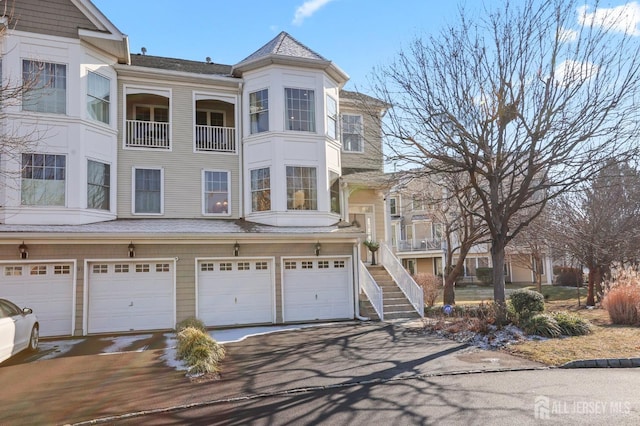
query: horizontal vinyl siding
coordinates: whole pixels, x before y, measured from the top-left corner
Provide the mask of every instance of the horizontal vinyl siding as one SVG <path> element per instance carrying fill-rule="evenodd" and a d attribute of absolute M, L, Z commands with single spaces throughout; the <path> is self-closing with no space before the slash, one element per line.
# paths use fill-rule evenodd
<path fill-rule="evenodd" d="M 8 2 L 8 9 L 14 8 L 14 12 L 11 18 L 16 24 L 16 30 L 78 39 L 78 28 L 82 29 L 97 30 L 96 26 L 69 0 L 14 0 Z"/>
<path fill-rule="evenodd" d="M 203 89 L 189 86 L 170 86 L 149 82 L 142 85 L 172 88 L 171 111 L 171 151 L 157 150 L 134 150 L 122 148 L 125 131 L 121 128 L 123 124 L 123 111 L 119 111 L 118 124 L 120 128 L 118 172 L 118 214 L 119 218 L 141 217 L 145 215 L 132 215 L 132 167 L 162 167 L 164 171 L 164 218 L 202 218 L 202 169 L 230 171 L 231 216 L 219 216 L 223 218 L 238 218 L 240 214 L 239 204 L 240 198 L 240 178 L 239 155 L 235 154 L 193 153 L 193 136 L 194 110 L 193 91 Z M 127 81 L 121 81 L 119 88 L 119 98 L 124 100 L 123 85 Z"/>

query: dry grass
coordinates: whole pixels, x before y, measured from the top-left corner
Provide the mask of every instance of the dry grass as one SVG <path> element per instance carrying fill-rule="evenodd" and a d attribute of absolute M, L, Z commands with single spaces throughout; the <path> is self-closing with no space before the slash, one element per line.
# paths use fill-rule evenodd
<path fill-rule="evenodd" d="M 588 335 L 538 341 L 529 341 L 512 345 L 507 349 L 510 353 L 549 365 L 560 365 L 575 360 L 588 359 L 640 357 L 640 327 L 613 325 L 606 310 L 602 309 L 585 309 L 574 304 L 559 301 L 547 303 L 546 311 L 555 311 L 566 310 L 575 312 L 587 319 L 593 324 L 593 333 Z"/>

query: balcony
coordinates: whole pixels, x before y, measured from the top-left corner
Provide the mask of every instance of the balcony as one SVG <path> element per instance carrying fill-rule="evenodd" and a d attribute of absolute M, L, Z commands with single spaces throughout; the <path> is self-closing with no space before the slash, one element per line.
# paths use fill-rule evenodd
<path fill-rule="evenodd" d="M 235 134 L 235 127 L 227 127 L 200 125 L 195 125 L 195 150 L 198 152 L 218 152 L 235 153 L 236 151 Z"/>
<path fill-rule="evenodd" d="M 398 240 L 397 252 L 415 252 L 438 251 L 442 251 L 442 243 L 440 239 L 425 239 L 421 240 Z"/>
<path fill-rule="evenodd" d="M 126 120 L 126 147 L 162 149 L 170 149 L 169 128 L 169 123 L 165 122 L 160 122 L 133 120 Z"/>

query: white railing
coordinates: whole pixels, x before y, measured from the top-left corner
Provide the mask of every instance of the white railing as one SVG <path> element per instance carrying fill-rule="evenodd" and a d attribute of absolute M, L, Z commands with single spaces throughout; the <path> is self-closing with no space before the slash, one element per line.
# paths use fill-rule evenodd
<path fill-rule="evenodd" d="M 195 131 L 196 151 L 230 152 L 232 153 L 236 153 L 235 132 L 235 128 L 231 127 L 208 126 L 204 125 L 195 125 Z"/>
<path fill-rule="evenodd" d="M 381 288 L 377 284 L 367 269 L 364 263 L 360 260 L 359 264 L 360 274 L 360 288 L 362 289 L 372 305 L 380 320 L 384 321 L 383 297 L 383 293 Z"/>
<path fill-rule="evenodd" d="M 402 240 L 398 241 L 397 249 L 401 252 L 412 251 L 417 251 L 442 250 L 442 243 L 440 239 L 425 239 L 421 240 Z"/>
<path fill-rule="evenodd" d="M 169 123 L 165 122 L 157 122 L 133 120 L 126 120 L 126 147 L 141 147 L 150 148 L 169 149 L 170 147 L 169 130 Z"/>
<path fill-rule="evenodd" d="M 417 285 L 410 275 L 393 253 L 389 247 L 385 243 L 381 243 L 379 252 L 380 254 L 380 262 L 386 269 L 403 292 L 411 304 L 421 317 L 424 317 L 424 300 L 423 291 L 421 287 Z"/>

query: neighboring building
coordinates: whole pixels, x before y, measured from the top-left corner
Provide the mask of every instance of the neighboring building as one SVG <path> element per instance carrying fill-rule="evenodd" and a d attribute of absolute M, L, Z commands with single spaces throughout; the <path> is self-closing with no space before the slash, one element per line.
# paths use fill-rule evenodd
<path fill-rule="evenodd" d="M 413 174 L 399 172 L 393 174 L 394 185 L 387 195 L 387 201 L 390 219 L 388 240 L 405 268 L 412 274 L 423 272 L 442 276 L 445 261 L 445 237 L 446 227 L 444 221 L 446 214 L 441 201 L 444 197 L 443 189 L 424 178 L 414 176 Z M 505 270 L 505 278 L 507 282 L 520 283 L 536 283 L 534 268 L 538 267 L 525 247 L 516 248 L 512 245 L 507 248 Z M 492 267 L 489 243 L 480 243 L 473 246 L 464 262 L 464 271 L 458 280 L 467 283 L 477 282 L 476 269 L 482 267 Z M 540 270 L 543 284 L 552 284 L 551 258 L 543 254 Z M 456 234 L 451 238 L 456 243 Z"/>
<path fill-rule="evenodd" d="M 41 335 L 46 336 L 170 329 L 187 317 L 198 316 L 208 326 L 219 326 L 348 319 L 359 316 L 360 260 L 367 257 L 360 243 L 366 238 L 384 241 L 385 225 L 382 144 L 378 124 L 365 118 L 362 99 L 382 116 L 387 106 L 342 88 L 349 77 L 337 66 L 284 32 L 233 66 L 129 53 L 128 39 L 89 0 L 20 0 L 6 25 L 2 49 L 2 82 L 33 82 L 33 90 L 4 109 L 4 130 L 23 133 L 28 149 L 0 158 L 0 295 L 35 309 L 41 321 Z"/>

